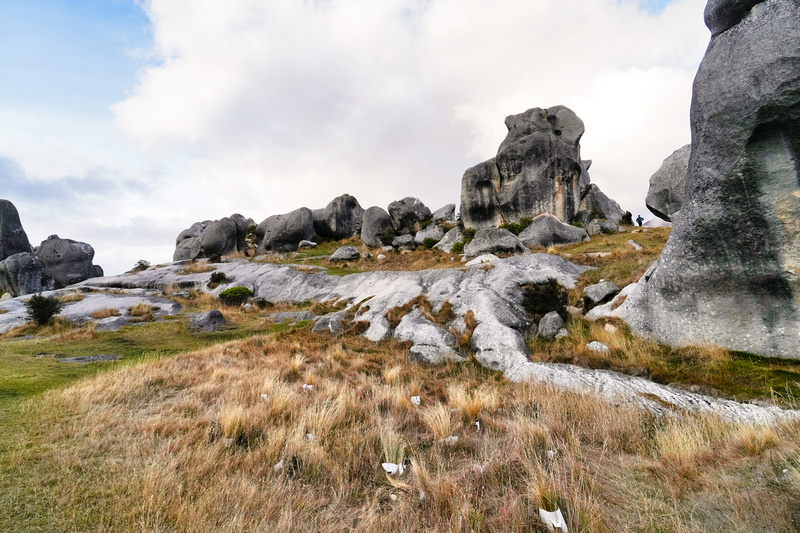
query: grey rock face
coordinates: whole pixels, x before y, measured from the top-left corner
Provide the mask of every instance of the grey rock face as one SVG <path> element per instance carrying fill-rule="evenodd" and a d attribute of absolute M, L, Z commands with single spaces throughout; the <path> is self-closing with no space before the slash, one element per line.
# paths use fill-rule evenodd
<path fill-rule="evenodd" d="M 304 240 L 311 240 L 314 235 L 314 226 L 313 215 L 310 209 L 303 207 L 286 214 L 270 216 L 259 224 L 255 234 L 258 243 L 257 254 L 263 254 L 271 251 L 278 252 L 285 252 L 296 251 L 300 242 Z"/>
<path fill-rule="evenodd" d="M 312 333 L 321 334 L 329 334 L 334 337 L 343 331 L 343 323 L 346 319 L 346 313 L 343 311 L 330 313 L 316 319 L 312 328 Z"/>
<path fill-rule="evenodd" d="M 31 253 L 32 249 L 27 236 L 22 226 L 16 207 L 9 200 L 0 200 L 0 260 L 3 260 L 12 255 L 25 252 Z"/>
<path fill-rule="evenodd" d="M 413 250 L 417 248 L 417 243 L 411 235 L 406 234 L 395 238 L 392 242 L 392 246 L 400 250 Z"/>
<path fill-rule="evenodd" d="M 424 240 L 428 238 L 434 239 L 437 243 L 444 237 L 444 232 L 441 226 L 437 225 L 432 225 L 428 227 L 417 232 L 414 238 L 415 242 L 419 244 L 423 244 Z"/>
<path fill-rule="evenodd" d="M 555 311 L 551 311 L 543 317 L 538 326 L 538 337 L 549 339 L 554 339 L 559 332 L 564 326 L 564 322 L 559 313 Z"/>
<path fill-rule="evenodd" d="M 392 220 L 388 213 L 383 208 L 376 206 L 372 206 L 366 210 L 363 216 L 363 222 L 361 232 L 361 238 L 363 243 L 367 246 L 374 247 L 378 247 L 383 245 L 382 238 L 385 232 L 388 228 L 392 228 Z"/>
<path fill-rule="evenodd" d="M 238 234 L 237 224 L 231 218 L 226 217 L 208 225 L 199 237 L 201 253 L 201 257 L 208 257 L 229 255 L 237 252 Z"/>
<path fill-rule="evenodd" d="M 360 257 L 360 253 L 356 247 L 350 245 L 339 247 L 328 259 L 328 260 L 332 262 L 343 261 L 347 261 L 358 260 Z"/>
<path fill-rule="evenodd" d="M 548 213 L 544 213 L 534 218 L 530 225 L 520 233 L 519 238 L 525 246 L 530 247 L 539 246 L 544 247 L 581 242 L 589 239 L 588 233 L 583 229 L 562 222 L 556 217 Z"/>
<path fill-rule="evenodd" d="M 551 213 L 563 220 L 571 221 L 579 209 L 581 201 L 581 180 L 588 182 L 585 166 L 581 162 L 579 141 L 584 132 L 584 125 L 574 112 L 562 105 L 546 109 L 536 108 L 506 118 L 507 136 L 500 146 L 496 157 L 467 170 L 462 179 L 461 206 L 461 219 L 465 227 L 484 228 L 497 226 L 504 221 L 517 223 L 522 216 L 535 216 L 543 212 Z"/>
<path fill-rule="evenodd" d="M 448 223 L 455 222 L 456 219 L 455 214 L 455 204 L 448 204 L 433 212 L 432 216 L 434 222 L 439 223 L 443 222 Z"/>
<path fill-rule="evenodd" d="M 30 252 L 22 252 L 10 256 L 0 262 L 0 292 L 10 293 L 13 297 L 40 292 L 44 289 L 53 287 L 43 287 L 42 281 L 44 272 L 42 263 L 38 256 Z"/>
<path fill-rule="evenodd" d="M 618 223 L 609 220 L 592 219 L 588 224 L 586 228 L 588 235 L 612 234 L 624 231 Z"/>
<path fill-rule="evenodd" d="M 434 248 L 442 250 L 448 253 L 452 252 L 453 245 L 457 242 L 463 242 L 463 237 L 462 232 L 460 227 L 455 227 L 446 233 L 442 239 L 434 246 Z"/>
<path fill-rule="evenodd" d="M 404 316 L 393 333 L 394 338 L 403 341 L 412 341 L 413 345 L 410 351 L 410 359 L 417 362 L 437 364 L 447 361 L 462 361 L 466 359 L 455 351 L 456 339 L 452 333 L 440 327 L 423 317 L 419 309 L 414 309 L 411 313 Z"/>
<path fill-rule="evenodd" d="M 768 0 L 761 2 L 712 1 L 706 8 L 706 21 L 714 33 L 694 82 L 691 116 L 692 144 L 684 203 L 661 257 L 619 309 L 633 331 L 671 345 L 706 343 L 762 355 L 797 359 L 800 352 L 800 188 L 800 24 L 800 4 L 792 0 Z"/>
<path fill-rule="evenodd" d="M 335 198 L 324 208 L 313 211 L 313 217 L 314 229 L 317 234 L 326 239 L 339 240 L 357 235 L 361 232 L 364 210 L 355 197 L 348 194 L 344 194 Z"/>
<path fill-rule="evenodd" d="M 419 199 L 411 197 L 406 197 L 401 200 L 390 203 L 388 207 L 388 211 L 394 228 L 399 235 L 408 234 L 414 234 L 422 228 L 423 222 L 430 220 L 432 216 L 430 209 L 423 204 Z"/>
<path fill-rule="evenodd" d="M 246 254 L 246 239 L 248 223 L 247 219 L 241 214 L 234 214 L 229 217 L 214 221 L 196 222 L 189 228 L 181 232 L 176 239 L 176 247 L 173 257 L 173 261 L 193 260 L 203 258 L 231 255 L 238 253 Z"/>
<path fill-rule="evenodd" d="M 596 306 L 605 303 L 613 298 L 616 294 L 620 292 L 620 288 L 612 282 L 605 281 L 593 285 L 587 286 L 583 292 L 583 303 L 584 313 Z"/>
<path fill-rule="evenodd" d="M 660 168 L 651 177 L 649 181 L 649 188 L 646 199 L 646 205 L 649 210 L 658 217 L 671 223 L 673 216 L 682 208 L 689 161 L 691 153 L 691 145 L 687 145 L 675 151 L 664 160 Z"/>
<path fill-rule="evenodd" d="M 60 288 L 92 278 L 98 273 L 98 269 L 92 263 L 95 251 L 89 244 L 68 239 L 61 239 L 57 235 L 53 235 L 44 240 L 34 251 L 41 261 L 43 266 L 44 275 L 54 279 L 56 287 Z"/>
<path fill-rule="evenodd" d="M 486 228 L 477 231 L 473 239 L 465 248 L 465 254 L 467 258 L 473 258 L 485 254 L 524 254 L 528 251 L 518 237 L 506 229 L 496 228 Z"/>
<path fill-rule="evenodd" d="M 173 257 L 173 261 L 180 261 L 196 259 L 201 256 L 201 242 L 199 238 L 209 221 L 204 222 L 195 222 L 191 227 L 184 230 L 176 237 L 176 248 Z"/>
<path fill-rule="evenodd" d="M 575 221 L 581 222 L 585 227 L 592 219 L 603 219 L 615 222 L 620 224 L 626 217 L 626 213 L 621 208 L 617 202 L 611 199 L 601 191 L 597 185 L 591 183 L 582 193 L 582 197 L 579 211 L 574 218 Z"/>
<path fill-rule="evenodd" d="M 188 322 L 188 327 L 190 330 L 200 332 L 217 331 L 227 324 L 225 317 L 219 310 L 210 310 L 203 313 L 199 313 L 191 315 Z"/>

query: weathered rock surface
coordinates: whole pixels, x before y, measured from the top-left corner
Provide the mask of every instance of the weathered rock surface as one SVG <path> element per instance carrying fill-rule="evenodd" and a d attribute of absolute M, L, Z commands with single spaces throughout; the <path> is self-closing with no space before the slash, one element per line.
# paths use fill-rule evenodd
<path fill-rule="evenodd" d="M 239 253 L 246 254 L 246 240 L 248 221 L 242 214 L 234 214 L 229 217 L 225 217 L 219 220 L 198 222 L 180 233 L 176 239 L 176 247 L 172 261 L 192 260 L 203 258 L 220 257 Z"/>
<path fill-rule="evenodd" d="M 432 215 L 430 209 L 423 204 L 419 199 L 412 197 L 407 197 L 397 201 L 391 202 L 388 207 L 388 211 L 394 228 L 399 235 L 408 234 L 414 234 L 422 228 L 424 223 L 432 219 Z"/>
<path fill-rule="evenodd" d="M 655 413 L 672 414 L 664 405 L 668 403 L 691 412 L 715 414 L 731 421 L 766 422 L 799 417 L 800 413 L 703 396 L 657 384 L 647 380 L 604 370 L 591 370 L 567 365 L 530 362 L 521 332 L 529 330 L 530 324 L 521 305 L 524 283 L 544 283 L 551 277 L 564 287 L 574 288 L 577 276 L 586 269 L 549 254 L 534 254 L 497 260 L 493 269 L 443 269 L 415 272 L 373 272 L 337 277 L 322 272 L 311 274 L 286 265 L 260 264 L 242 260 L 223 263 L 217 266 L 239 285 L 248 286 L 261 297 L 274 302 L 288 302 L 345 300 L 359 303 L 371 296 L 360 308 L 356 318 L 370 323 L 366 336 L 375 341 L 394 335 L 384 314 L 393 307 L 401 305 L 424 293 L 437 311 L 445 300 L 451 302 L 457 319 L 444 327 L 464 331 L 463 314 L 471 309 L 479 324 L 472 337 L 471 344 L 482 363 L 502 371 L 512 381 L 531 381 L 577 392 L 599 394 L 615 402 L 642 407 Z M 206 274 L 179 275 L 183 265 L 173 264 L 162 268 L 83 282 L 87 286 L 116 288 L 133 287 L 170 289 L 181 281 L 197 279 L 198 287 L 205 291 Z M 19 299 L 0 300 L 0 308 L 10 311 L 0 315 L 0 324 L 23 305 Z M 409 339 L 429 357 L 437 355 L 426 337 Z M 216 294 L 230 286 L 223 284 L 210 292 Z"/>
<path fill-rule="evenodd" d="M 582 191 L 582 197 L 579 209 L 573 220 L 582 223 L 585 227 L 592 219 L 604 219 L 618 223 L 622 223 L 626 216 L 626 212 L 622 210 L 618 203 L 610 198 L 604 193 L 600 189 L 596 184 L 590 184 L 587 188 Z M 631 215 L 627 213 L 628 219 Z"/>
<path fill-rule="evenodd" d="M 691 116 L 692 142 L 684 203 L 660 258 L 640 281 L 619 310 L 634 332 L 671 345 L 706 343 L 762 355 L 797 359 L 800 347 L 800 164 L 800 3 L 793 0 L 774 0 L 743 2 L 713 0 L 706 8 L 706 23 L 714 33 L 694 82 Z"/>
<path fill-rule="evenodd" d="M 654 214 L 661 219 L 671 222 L 675 214 L 679 212 L 683 204 L 685 187 L 688 171 L 689 160 L 691 153 L 691 145 L 686 145 L 674 152 L 664 160 L 660 168 L 651 177 L 649 181 L 649 188 L 646 198 L 646 206 Z"/>
<path fill-rule="evenodd" d="M 392 246 L 400 250 L 413 250 L 417 248 L 417 243 L 411 235 L 406 234 L 395 238 L 392 242 Z"/>
<path fill-rule="evenodd" d="M 538 337 L 549 339 L 554 339 L 559 332 L 564 326 L 564 322 L 563 320 L 557 311 L 551 311 L 544 316 L 538 325 Z"/>
<path fill-rule="evenodd" d="M 611 220 L 592 219 L 585 228 L 587 232 L 590 236 L 594 235 L 609 234 L 619 233 L 625 230 L 617 223 Z"/>
<path fill-rule="evenodd" d="M 455 213 L 455 204 L 448 204 L 433 212 L 432 216 L 434 223 L 451 223 L 456 221 Z"/>
<path fill-rule="evenodd" d="M 44 275 L 50 277 L 55 281 L 56 287 L 61 288 L 95 277 L 101 277 L 103 273 L 102 268 L 92 263 L 95 251 L 89 244 L 69 239 L 62 239 L 55 235 L 51 235 L 38 246 L 34 251 L 41 261 Z"/>
<path fill-rule="evenodd" d="M 410 313 L 403 317 L 394 332 L 393 337 L 402 341 L 410 341 L 414 343 L 410 351 L 410 358 L 415 361 L 432 364 L 438 364 L 448 361 L 460 362 L 467 359 L 455 351 L 456 339 L 452 332 L 438 326 L 424 317 L 417 307 Z"/>
<path fill-rule="evenodd" d="M 418 231 L 414 237 L 415 242 L 422 245 L 426 238 L 434 239 L 437 243 L 443 239 L 445 234 L 441 226 L 437 225 L 431 225 L 424 229 Z"/>
<path fill-rule="evenodd" d="M 463 237 L 462 232 L 460 227 L 455 227 L 447 232 L 444 236 L 434 247 L 434 248 L 442 250 L 448 253 L 452 252 L 453 245 L 457 242 L 463 242 Z"/>
<path fill-rule="evenodd" d="M 198 332 L 202 332 L 217 331 L 226 325 L 227 322 L 223 314 L 218 310 L 210 310 L 205 312 L 190 315 L 188 322 L 188 329 Z"/>
<path fill-rule="evenodd" d="M 32 249 L 30 243 L 21 223 L 18 212 L 13 203 L 7 200 L 0 199 L 0 260 L 3 260 L 12 255 L 25 252 L 31 253 Z"/>
<path fill-rule="evenodd" d="M 508 230 L 500 228 L 486 228 L 477 231 L 473 239 L 464 249 L 466 258 L 473 258 L 485 254 L 523 254 L 529 252 L 520 239 Z"/>
<path fill-rule="evenodd" d="M 534 108 L 520 114 L 507 117 L 505 121 L 508 131 L 506 139 L 501 143 L 496 157 L 467 170 L 462 179 L 461 206 L 461 219 L 465 227 L 484 228 L 497 226 L 503 222 L 518 222 L 522 216 L 532 217 L 544 212 L 550 213 L 565 221 L 571 221 L 578 211 L 581 203 L 581 180 L 583 174 L 588 186 L 588 175 L 580 157 L 580 139 L 584 132 L 584 124 L 573 111 L 563 106 L 557 106 L 546 109 Z"/>
<path fill-rule="evenodd" d="M 607 281 L 602 281 L 599 283 L 585 287 L 583 293 L 583 306 L 584 312 L 587 312 L 596 306 L 610 301 L 614 296 L 620 292 L 620 288 L 615 283 Z"/>
<path fill-rule="evenodd" d="M 361 237 L 362 241 L 366 246 L 377 247 L 384 245 L 382 239 L 387 229 L 392 228 L 392 220 L 389 214 L 383 208 L 376 206 L 372 206 L 366 210 L 363 216 L 363 220 L 361 232 Z"/>
<path fill-rule="evenodd" d="M 270 216 L 259 224 L 256 231 L 257 253 L 264 254 L 270 251 L 277 252 L 288 252 L 297 250 L 300 242 L 304 240 L 311 240 L 314 235 L 314 224 L 313 215 L 310 209 L 303 207 L 289 213 Z"/>
<path fill-rule="evenodd" d="M 14 296 L 18 296 L 35 293 L 54 288 L 54 284 L 50 278 L 50 287 L 46 281 L 43 285 L 44 272 L 42 263 L 38 256 L 30 252 L 22 252 L 10 256 L 0 262 L 0 293 L 4 292 Z"/>
<path fill-rule="evenodd" d="M 566 224 L 553 215 L 548 213 L 544 213 L 532 219 L 533 220 L 530 225 L 520 233 L 519 240 L 527 247 L 532 247 L 536 246 L 547 247 L 554 245 L 560 245 L 581 242 L 585 240 L 589 240 L 589 236 L 585 229 Z"/>
<path fill-rule="evenodd" d="M 315 232 L 320 236 L 326 239 L 339 240 L 361 234 L 361 230 L 363 217 L 365 212 L 355 197 L 347 194 L 334 198 L 325 208 L 312 211 Z"/>
<path fill-rule="evenodd" d="M 358 260 L 360 257 L 360 253 L 356 247 L 351 245 L 347 245 L 338 248 L 327 260 L 331 262 L 346 261 Z"/>

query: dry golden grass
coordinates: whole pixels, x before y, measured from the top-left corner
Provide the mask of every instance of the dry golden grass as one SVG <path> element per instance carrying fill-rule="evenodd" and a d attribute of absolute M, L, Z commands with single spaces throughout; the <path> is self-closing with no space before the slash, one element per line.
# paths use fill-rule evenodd
<path fill-rule="evenodd" d="M 58 301 L 63 304 L 72 302 L 81 301 L 85 298 L 85 295 L 80 293 L 66 293 L 68 294 L 63 294 L 57 297 Z"/>
<path fill-rule="evenodd" d="M 216 267 L 212 265 L 208 264 L 199 264 L 195 261 L 190 261 L 177 273 L 180 275 L 184 275 L 204 273 L 215 271 Z"/>
<path fill-rule="evenodd" d="M 47 508 L 69 510 L 54 515 L 46 530 L 241 531 L 543 531 L 538 522 L 538 507 L 561 508 L 572 531 L 795 531 L 800 504 L 800 422 L 769 426 L 733 425 L 703 415 L 658 418 L 646 412 L 607 403 L 597 398 L 529 384 L 511 384 L 472 362 L 457 365 L 425 366 L 406 363 L 404 346 L 394 342 L 374 344 L 360 337 L 331 338 L 295 331 L 225 344 L 96 376 L 67 389 L 53 390 L 30 402 L 25 419 L 36 422 L 20 432 L 16 458 Z M 404 474 L 387 476 L 380 463 L 405 464 Z M 313 375 L 314 391 L 305 393 L 301 385 Z M 422 406 L 410 405 L 410 395 L 421 395 Z M 439 442 L 452 434 L 459 438 L 452 446 Z"/>
<path fill-rule="evenodd" d="M 129 309 L 129 315 L 138 319 L 143 322 L 149 322 L 155 320 L 155 315 L 152 313 L 159 308 L 152 306 L 147 304 L 141 303 L 133 306 Z"/>
<path fill-rule="evenodd" d="M 99 310 L 91 313 L 90 316 L 95 319 L 101 319 L 110 317 L 115 316 L 120 316 L 119 310 L 115 308 L 107 308 L 105 309 Z"/>

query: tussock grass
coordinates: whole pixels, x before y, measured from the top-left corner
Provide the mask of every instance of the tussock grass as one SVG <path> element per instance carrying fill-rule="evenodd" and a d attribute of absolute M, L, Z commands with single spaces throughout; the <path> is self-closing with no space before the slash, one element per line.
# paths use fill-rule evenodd
<path fill-rule="evenodd" d="M 128 311 L 130 316 L 141 320 L 139 321 L 150 322 L 155 320 L 155 315 L 152 313 L 159 308 L 142 303 L 132 306 Z"/>
<path fill-rule="evenodd" d="M 13 435 L 0 437 L 0 527 L 11 531 L 23 520 L 34 520 L 44 530 L 163 531 L 255 530 L 378 531 L 539 531 L 538 508 L 562 508 L 571 531 L 643 531 L 793 531 L 800 480 L 800 422 L 766 427 L 729 424 L 713 418 L 683 414 L 665 419 L 583 395 L 530 384 L 511 384 L 473 362 L 432 367 L 407 363 L 404 345 L 394 342 L 373 343 L 359 337 L 343 336 L 335 341 L 301 330 L 287 330 L 217 345 L 184 354 L 130 364 L 37 397 L 25 405 Z M 405 473 L 387 477 L 381 462 L 405 464 Z M 304 393 L 301 384 L 313 374 L 314 393 Z M 409 404 L 408 397 L 417 393 L 424 399 L 420 408 Z M 456 445 L 442 445 L 438 439 L 458 435 Z M 480 419 L 480 431 L 471 422 Z"/>
<path fill-rule="evenodd" d="M 96 319 L 102 319 L 114 316 L 120 316 L 119 310 L 115 308 L 108 308 L 100 310 L 91 313 L 89 317 Z"/>
<path fill-rule="evenodd" d="M 211 272 L 215 271 L 216 267 L 212 265 L 208 264 L 199 264 L 195 261 L 190 261 L 177 273 L 180 275 L 184 275 L 197 274 Z"/>
<path fill-rule="evenodd" d="M 80 293 L 66 293 L 68 294 L 63 294 L 57 297 L 60 303 L 64 304 L 72 302 L 81 301 L 85 298 L 85 295 Z"/>

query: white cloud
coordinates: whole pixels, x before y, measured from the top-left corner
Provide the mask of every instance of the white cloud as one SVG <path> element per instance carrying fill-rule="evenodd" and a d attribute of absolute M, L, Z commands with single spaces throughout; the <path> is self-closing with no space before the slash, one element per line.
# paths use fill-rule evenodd
<path fill-rule="evenodd" d="M 563 104 L 572 108 L 587 123 L 582 155 L 594 160 L 593 181 L 633 212 L 643 210 L 648 178 L 664 157 L 689 140 L 688 115 L 692 79 L 709 37 L 701 19 L 705 0 L 675 0 L 658 16 L 645 14 L 634 1 L 596 0 L 551 1 L 507 0 L 392 0 L 262 1 L 258 0 L 198 1 L 151 0 L 147 7 L 163 64 L 140 73 L 140 82 L 129 98 L 114 107 L 119 127 L 148 144 L 187 153 L 194 182 L 228 211 L 238 210 L 257 219 L 304 205 L 317 208 L 344 191 L 356 195 L 364 205 L 383 204 L 407 195 L 418 196 L 434 208 L 459 199 L 461 175 L 466 168 L 493 155 L 505 134 L 504 117 L 527 109 Z"/>

